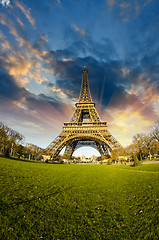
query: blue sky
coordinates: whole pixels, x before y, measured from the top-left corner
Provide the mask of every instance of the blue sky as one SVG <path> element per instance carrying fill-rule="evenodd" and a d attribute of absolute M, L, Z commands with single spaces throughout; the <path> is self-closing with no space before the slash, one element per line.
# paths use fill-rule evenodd
<path fill-rule="evenodd" d="M 74 110 L 74 105 L 79 96 L 82 77 L 82 69 L 85 65 L 88 70 L 88 75 L 91 93 L 101 119 L 108 122 L 108 129 L 122 145 L 126 146 L 131 143 L 133 136 L 137 133 L 146 133 L 151 131 L 153 123 L 159 119 L 159 37 L 159 0 L 107 0 L 91 1 L 83 0 L 79 1 L 67 0 L 30 0 L 24 1 L 0 0 L 0 116 L 0 120 L 25 136 L 25 142 L 30 142 L 40 146 L 45 147 L 60 133 L 64 122 L 68 122 Z"/>

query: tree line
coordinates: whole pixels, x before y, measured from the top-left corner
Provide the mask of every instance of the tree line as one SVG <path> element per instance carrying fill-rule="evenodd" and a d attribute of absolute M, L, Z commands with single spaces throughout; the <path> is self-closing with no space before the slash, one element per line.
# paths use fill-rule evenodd
<path fill-rule="evenodd" d="M 39 147 L 36 145 L 29 143 L 27 143 L 24 147 L 24 136 L 18 132 L 10 128 L 6 125 L 4 123 L 0 122 L 0 154 L 7 157 L 15 157 L 19 158 L 21 157 L 26 158 L 30 160 L 32 159 L 35 160 L 41 159 L 44 149 Z"/>
<path fill-rule="evenodd" d="M 112 151 L 112 159 L 115 160 L 119 159 L 123 157 L 123 160 L 126 159 L 132 160 L 137 163 L 146 159 L 147 159 L 151 160 L 153 156 L 153 158 L 159 158 L 159 121 L 157 121 L 153 124 L 152 129 L 152 131 L 151 132 L 147 134 L 141 133 L 134 135 L 132 143 L 128 146 L 124 148 L 116 149 Z"/>

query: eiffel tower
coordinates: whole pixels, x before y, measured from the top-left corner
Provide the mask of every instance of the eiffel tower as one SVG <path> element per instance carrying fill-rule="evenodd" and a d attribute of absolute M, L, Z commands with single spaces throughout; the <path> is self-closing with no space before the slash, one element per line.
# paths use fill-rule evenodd
<path fill-rule="evenodd" d="M 95 107 L 95 103 L 92 101 L 87 75 L 87 69 L 83 67 L 83 73 L 81 89 L 79 100 L 75 105 L 76 107 L 74 112 L 69 122 L 64 124 L 62 132 L 50 143 L 46 149 L 48 153 L 53 157 L 51 158 L 56 158 L 62 149 L 65 147 L 64 158 L 70 158 L 74 152 L 76 150 L 81 147 L 85 145 L 93 147 L 97 149 L 101 155 L 103 159 L 109 157 L 113 149 L 121 147 L 119 143 L 111 134 L 108 130 L 107 126 L 107 122 L 101 121 Z"/>

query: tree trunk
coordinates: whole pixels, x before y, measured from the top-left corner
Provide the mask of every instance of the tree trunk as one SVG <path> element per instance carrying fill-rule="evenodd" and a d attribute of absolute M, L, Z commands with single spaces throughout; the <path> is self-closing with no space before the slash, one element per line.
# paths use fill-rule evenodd
<path fill-rule="evenodd" d="M 149 156 L 151 162 L 151 153 L 149 149 Z"/>
<path fill-rule="evenodd" d="M 12 157 L 13 153 L 13 142 L 11 145 L 11 153 L 10 153 Z"/>

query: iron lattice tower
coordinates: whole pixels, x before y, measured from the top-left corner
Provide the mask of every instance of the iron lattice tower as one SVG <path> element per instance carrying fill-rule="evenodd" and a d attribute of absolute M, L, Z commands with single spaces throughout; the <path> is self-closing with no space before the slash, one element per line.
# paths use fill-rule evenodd
<path fill-rule="evenodd" d="M 115 148 L 122 147 L 119 143 L 111 134 L 108 130 L 107 126 L 107 122 L 101 121 L 97 112 L 95 108 L 95 104 L 92 100 L 87 76 L 87 68 L 83 68 L 83 73 L 81 89 L 79 100 L 75 105 L 76 107 L 74 112 L 69 122 L 64 124 L 62 132 L 50 143 L 46 149 L 49 154 L 54 158 L 56 158 L 62 149 L 65 147 L 64 158 L 70 158 L 75 150 L 85 145 L 89 145 L 97 149 L 101 153 L 102 158 L 106 158 L 110 156 L 111 151 Z"/>

